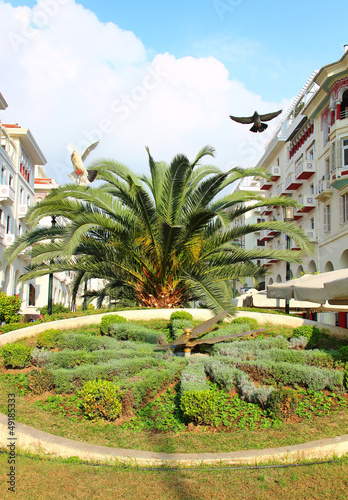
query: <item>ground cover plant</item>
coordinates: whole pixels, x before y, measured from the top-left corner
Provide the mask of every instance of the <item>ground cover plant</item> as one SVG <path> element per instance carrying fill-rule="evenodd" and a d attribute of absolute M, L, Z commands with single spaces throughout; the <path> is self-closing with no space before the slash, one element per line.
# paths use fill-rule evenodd
<path fill-rule="evenodd" d="M 343 433 L 347 423 L 347 343 L 330 340 L 324 333 L 309 332 L 295 331 L 268 325 L 265 332 L 253 338 L 241 338 L 217 344 L 210 351 L 210 355 L 197 352 L 188 359 L 161 348 L 158 342 L 162 335 L 170 341 L 175 322 L 190 319 L 173 317 L 171 321 L 106 323 L 102 336 L 98 325 L 66 331 L 49 330 L 28 341 L 23 340 L 17 344 L 29 352 L 23 367 L 16 367 L 8 361 L 8 354 L 2 348 L 3 364 L 0 386 L 13 387 L 21 401 L 22 415 L 27 424 L 35 413 L 35 425 L 41 418 L 44 422 L 41 428 L 49 431 L 51 425 L 68 437 L 80 437 L 100 443 L 101 428 L 105 444 L 129 447 L 133 441 L 136 447 L 147 449 L 158 446 L 170 451 L 173 446 L 188 451 L 193 442 L 202 443 L 200 435 L 212 431 L 231 436 L 224 445 L 220 439 L 208 440 L 208 451 L 218 447 L 229 450 L 238 445 L 237 441 L 232 445 L 233 436 L 239 433 L 250 433 L 243 446 L 259 447 L 274 440 L 279 446 L 279 429 L 294 429 L 282 437 L 285 444 L 293 444 L 307 433 L 311 439 Z M 217 325 L 206 336 L 229 334 L 250 330 L 259 325 L 245 320 Z M 192 440 L 175 442 L 164 438 L 160 446 L 158 437 L 151 443 L 146 435 L 156 436 L 179 433 L 187 436 L 187 431 L 192 431 Z M 76 427 L 66 435 L 64 425 L 70 420 L 76 422 Z M 316 349 L 308 348 L 314 336 Z M 269 433 L 264 439 L 253 432 Z M 44 415 L 54 416 L 54 420 L 49 423 Z M 1 410 L 5 405 L 5 399 L 0 399 Z"/>

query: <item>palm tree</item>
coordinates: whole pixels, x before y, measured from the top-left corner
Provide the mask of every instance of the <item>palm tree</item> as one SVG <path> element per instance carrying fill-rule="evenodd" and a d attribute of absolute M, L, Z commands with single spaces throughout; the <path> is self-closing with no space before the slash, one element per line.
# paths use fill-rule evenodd
<path fill-rule="evenodd" d="M 148 149 L 150 176 L 139 177 L 123 164 L 110 160 L 100 160 L 90 167 L 97 171 L 102 184 L 95 187 L 89 186 L 65 185 L 53 190 L 45 200 L 30 210 L 27 219 L 34 227 L 41 218 L 54 215 L 64 218 L 64 224 L 49 228 L 36 228 L 18 238 L 7 254 L 10 261 L 20 252 L 30 246 L 31 263 L 21 279 L 27 280 L 53 272 L 74 271 L 73 291 L 74 301 L 82 280 L 98 277 L 105 285 L 99 290 L 89 290 L 88 297 L 98 297 L 99 304 L 107 296 L 123 300 L 132 300 L 145 307 L 181 307 L 190 300 L 199 300 L 201 304 L 218 312 L 225 309 L 231 311 L 232 286 L 231 280 L 265 275 L 266 268 L 254 265 L 254 259 L 274 258 L 301 263 L 301 255 L 311 250 L 311 243 L 303 230 L 288 222 L 276 221 L 233 227 L 233 221 L 244 213 L 260 206 L 298 206 L 294 199 L 283 197 L 265 199 L 250 192 L 236 191 L 217 199 L 225 188 L 247 176 L 268 176 L 263 170 L 234 168 L 225 173 L 213 166 L 199 164 L 204 157 L 214 157 L 214 148 L 204 147 L 192 163 L 183 155 L 177 155 L 170 164 L 155 162 Z M 233 242 L 244 235 L 264 229 L 274 229 L 285 232 L 300 245 L 301 251 L 244 250 Z M 255 205 L 244 204 L 252 199 Z"/>

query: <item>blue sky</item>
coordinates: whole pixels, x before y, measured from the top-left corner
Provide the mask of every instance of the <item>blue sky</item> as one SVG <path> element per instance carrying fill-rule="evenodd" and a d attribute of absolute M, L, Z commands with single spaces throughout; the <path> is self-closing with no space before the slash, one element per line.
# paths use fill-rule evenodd
<path fill-rule="evenodd" d="M 276 99 L 289 98 L 298 91 L 312 71 L 341 57 L 344 43 L 348 43 L 348 35 L 346 25 L 346 2 L 342 0 L 335 0 L 334 13 L 327 3 L 310 0 L 285 2 L 245 0 L 151 0 L 146 2 L 142 0 L 133 0 L 113 1 L 84 0 L 79 3 L 94 12 L 103 23 L 112 22 L 124 29 L 132 31 L 144 44 L 150 57 L 158 53 L 168 52 L 178 57 L 189 56 L 200 57 L 215 56 L 224 63 L 233 77 L 245 83 L 248 88 L 259 93 L 266 99 Z M 11 0 L 13 6 L 25 5 L 34 6 L 36 1 Z"/>
<path fill-rule="evenodd" d="M 68 143 L 72 141 L 82 149 L 88 141 L 101 135 L 101 144 L 93 155 L 112 156 L 119 155 L 121 160 L 139 170 L 143 169 L 144 146 L 149 145 L 157 159 L 170 160 L 171 155 L 182 152 L 192 155 L 207 143 L 217 147 L 219 167 L 226 169 L 234 165 L 250 166 L 256 163 L 275 123 L 271 124 L 267 133 L 254 135 L 246 128 L 230 121 L 228 115 L 252 114 L 255 109 L 264 112 L 287 107 L 313 71 L 342 57 L 344 44 L 348 42 L 346 23 L 346 2 L 336 0 L 333 12 L 327 4 L 310 0 L 286 2 L 246 0 L 155 0 L 146 2 L 137 0 L 106 2 L 94 0 L 42 0 L 38 1 L 0 0 L 0 71 L 3 76 L 0 90 L 9 104 L 9 109 L 0 116 L 1 121 L 19 122 L 31 129 L 48 159 L 47 172 L 62 182 L 71 167 L 66 151 Z M 149 78 L 152 82 L 150 91 L 144 84 Z M 109 120 L 113 126 L 101 126 Z"/>

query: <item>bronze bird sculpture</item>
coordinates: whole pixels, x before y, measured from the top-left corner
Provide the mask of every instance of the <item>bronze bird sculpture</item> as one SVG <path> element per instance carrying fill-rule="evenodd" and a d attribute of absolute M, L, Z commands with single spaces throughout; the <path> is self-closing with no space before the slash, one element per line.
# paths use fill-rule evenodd
<path fill-rule="evenodd" d="M 82 155 L 78 152 L 76 148 L 72 145 L 69 146 L 69 150 L 71 151 L 71 159 L 74 169 L 68 176 L 71 180 L 77 184 L 82 185 L 87 185 L 95 180 L 97 176 L 97 170 L 85 169 L 84 162 L 92 150 L 93 150 L 97 147 L 100 141 L 97 141 L 86 148 Z"/>
<path fill-rule="evenodd" d="M 244 124 L 249 124 L 254 123 L 250 130 L 255 133 L 258 132 L 263 132 L 269 126 L 262 122 L 271 120 L 278 116 L 283 110 L 278 111 L 261 115 L 260 116 L 256 110 L 253 115 L 254 116 L 248 117 L 241 117 L 229 116 L 234 121 Z"/>

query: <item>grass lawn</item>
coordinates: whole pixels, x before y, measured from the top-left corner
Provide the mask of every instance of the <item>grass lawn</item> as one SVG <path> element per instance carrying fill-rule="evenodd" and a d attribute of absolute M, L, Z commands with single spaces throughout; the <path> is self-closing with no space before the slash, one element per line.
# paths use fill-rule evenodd
<path fill-rule="evenodd" d="M 333 463 L 309 465 L 300 467 L 228 470 L 143 470 L 69 463 L 58 460 L 50 461 L 43 459 L 18 456 L 16 462 L 16 494 L 8 492 L 6 484 L 8 470 L 7 455 L 0 454 L 0 497 L 5 500 L 16 497 L 21 500 L 66 499 L 140 500 L 147 499 L 174 500 L 235 499 L 255 500 L 284 499 L 300 500 L 304 499 L 343 500 L 347 498 L 348 481 L 347 477 L 348 465 L 348 457 Z"/>

